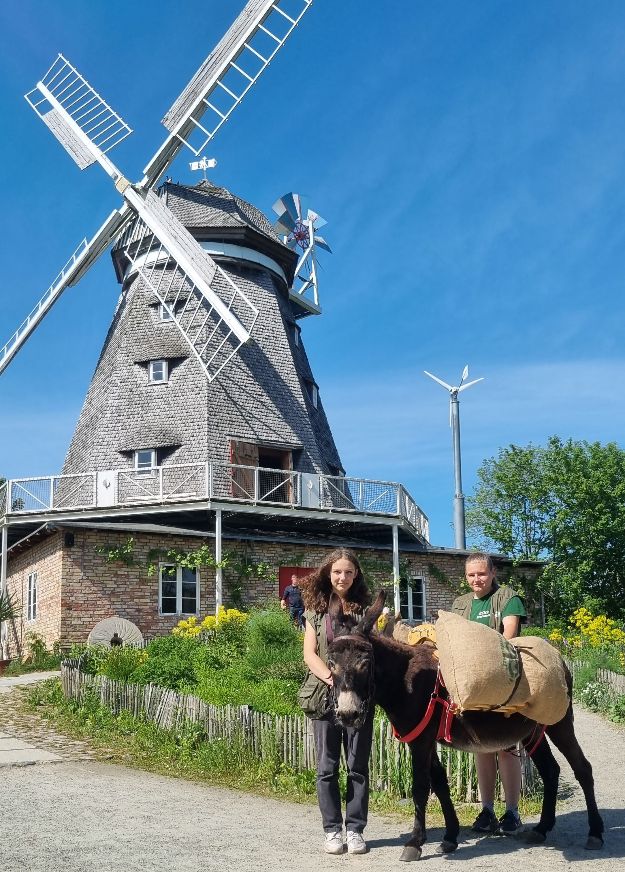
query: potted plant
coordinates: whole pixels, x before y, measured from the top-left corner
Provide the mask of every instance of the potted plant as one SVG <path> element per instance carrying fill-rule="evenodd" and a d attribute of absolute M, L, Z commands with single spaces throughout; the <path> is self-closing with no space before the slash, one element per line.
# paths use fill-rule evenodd
<path fill-rule="evenodd" d="M 10 594 L 8 590 L 0 591 L 0 628 L 2 628 L 5 622 L 9 621 L 14 622 L 19 613 L 19 608 L 14 596 Z M 3 635 L 0 639 L 0 673 L 1 675 L 12 661 L 8 656 L 8 640 Z"/>

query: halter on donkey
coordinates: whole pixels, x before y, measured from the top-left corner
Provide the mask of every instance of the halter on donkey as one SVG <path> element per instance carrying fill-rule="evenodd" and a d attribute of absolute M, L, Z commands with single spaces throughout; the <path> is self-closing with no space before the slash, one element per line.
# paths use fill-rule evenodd
<path fill-rule="evenodd" d="M 426 839 L 425 807 L 431 789 L 440 801 L 445 821 L 445 833 L 437 852 L 446 854 L 457 849 L 459 822 L 451 799 L 447 777 L 436 752 L 436 742 L 440 741 L 458 750 L 480 752 L 504 750 L 520 741 L 530 750 L 544 786 L 541 816 L 537 825 L 520 833 L 518 837 L 527 843 L 542 843 L 555 824 L 556 797 L 560 770 L 547 741 L 537 741 L 542 732 L 541 726 L 517 713 L 509 717 L 492 712 L 468 711 L 451 718 L 448 695 L 440 682 L 437 688 L 438 664 L 428 646 L 422 645 L 412 647 L 372 632 L 382 611 L 385 596 L 382 591 L 356 627 L 350 618 L 343 615 L 339 597 L 331 598 L 329 611 L 337 633 L 329 648 L 329 667 L 333 674 L 335 718 L 346 727 L 360 727 L 371 704 L 378 704 L 384 709 L 396 733 L 407 742 L 411 755 L 415 817 L 413 831 L 402 852 L 401 860 L 420 860 L 422 846 Z M 568 760 L 586 798 L 589 827 L 586 849 L 602 848 L 604 827 L 595 800 L 592 770 L 578 743 L 574 732 L 572 709 L 571 705 L 562 721 L 546 728 L 545 733 Z M 434 716 L 434 709 L 442 710 L 443 718 Z M 570 696 L 572 680 L 566 672 Z"/>

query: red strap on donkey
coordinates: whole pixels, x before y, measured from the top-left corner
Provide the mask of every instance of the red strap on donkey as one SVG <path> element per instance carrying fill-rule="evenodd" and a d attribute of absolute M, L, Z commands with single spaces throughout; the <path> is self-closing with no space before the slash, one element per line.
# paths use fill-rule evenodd
<path fill-rule="evenodd" d="M 402 737 L 392 725 L 393 736 L 399 741 L 409 743 L 418 737 L 428 725 L 434 713 L 436 706 L 440 704 L 442 708 L 441 717 L 437 733 L 437 741 L 451 742 L 451 730 L 453 718 L 457 711 L 456 705 L 448 699 L 440 695 L 440 690 L 445 686 L 439 669 L 436 680 L 424 717 L 410 732 Z"/>

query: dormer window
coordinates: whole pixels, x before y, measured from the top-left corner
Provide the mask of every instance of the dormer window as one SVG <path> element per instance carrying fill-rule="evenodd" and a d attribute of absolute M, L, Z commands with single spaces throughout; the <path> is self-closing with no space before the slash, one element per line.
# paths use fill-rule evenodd
<path fill-rule="evenodd" d="M 149 382 L 153 384 L 162 383 L 167 383 L 169 376 L 169 366 L 167 360 L 162 359 L 160 360 L 154 360 L 149 362 L 148 371 Z"/>
<path fill-rule="evenodd" d="M 313 382 L 307 382 L 307 386 L 310 399 L 312 404 L 314 408 L 318 408 L 318 386 Z"/>
<path fill-rule="evenodd" d="M 293 325 L 294 337 L 294 342 L 295 346 L 299 346 L 300 342 L 300 331 L 297 325 Z"/>
<path fill-rule="evenodd" d="M 157 465 L 157 452 L 153 449 L 141 449 L 134 452 L 134 461 L 137 474 L 142 475 L 147 475 L 153 472 L 153 471 Z"/>

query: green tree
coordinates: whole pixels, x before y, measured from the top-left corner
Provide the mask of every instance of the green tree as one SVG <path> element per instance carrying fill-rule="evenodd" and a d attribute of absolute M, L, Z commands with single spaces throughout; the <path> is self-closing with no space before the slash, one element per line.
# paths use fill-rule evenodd
<path fill-rule="evenodd" d="M 530 445 L 523 449 L 513 445 L 500 451 L 497 457 L 486 460 L 478 472 L 478 482 L 467 513 L 470 535 L 476 544 L 508 553 L 517 560 L 543 558 L 548 562 L 535 590 L 527 593 L 544 595 L 549 616 L 564 617 L 581 604 L 616 618 L 625 616 L 623 585 L 625 578 L 625 452 L 613 443 L 607 444 L 567 441 L 552 436 L 545 448 Z"/>

